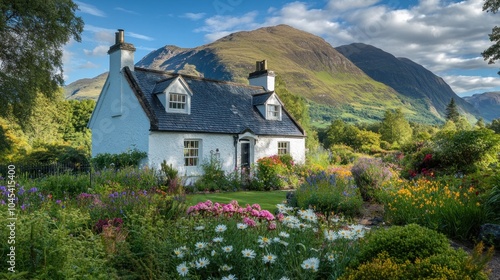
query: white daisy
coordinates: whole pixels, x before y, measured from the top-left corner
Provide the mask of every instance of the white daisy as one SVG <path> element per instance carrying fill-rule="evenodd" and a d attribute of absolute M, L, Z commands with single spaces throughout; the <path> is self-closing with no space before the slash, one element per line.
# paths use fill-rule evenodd
<path fill-rule="evenodd" d="M 209 265 L 210 263 L 210 262 L 207 258 L 203 257 L 203 258 L 198 259 L 195 263 L 197 269 L 203 268 Z"/>
<path fill-rule="evenodd" d="M 243 230 L 247 228 L 248 226 L 247 224 L 243 223 L 237 223 L 237 229 Z"/>
<path fill-rule="evenodd" d="M 176 248 L 178 249 L 174 249 L 174 253 L 177 258 L 183 258 L 184 256 L 184 251 L 180 248 Z"/>
<path fill-rule="evenodd" d="M 182 276 L 186 276 L 188 274 L 189 270 L 186 264 L 186 262 L 184 262 L 180 264 L 176 267 L 178 273 Z"/>
<path fill-rule="evenodd" d="M 335 255 L 332 253 L 327 253 L 326 256 L 328 261 L 330 262 L 334 262 L 335 260 Z"/>
<path fill-rule="evenodd" d="M 289 233 L 283 231 L 279 233 L 279 236 L 285 238 L 289 238 L 290 234 L 289 236 Z"/>
<path fill-rule="evenodd" d="M 262 259 L 264 263 L 274 263 L 276 261 L 277 257 L 276 255 L 272 254 L 266 254 L 268 255 L 264 255 Z"/>
<path fill-rule="evenodd" d="M 202 225 L 200 226 L 196 226 L 194 229 L 198 231 L 204 230 L 205 228 L 206 227 Z"/>
<path fill-rule="evenodd" d="M 317 271 L 319 266 L 319 262 L 320 262 L 318 258 L 314 257 L 304 260 L 302 264 L 301 265 L 302 268 L 305 269 L 310 270 Z"/>
<path fill-rule="evenodd" d="M 222 247 L 222 249 L 225 253 L 229 253 L 233 251 L 233 246 L 229 245 L 231 246 L 228 246 Z"/>
<path fill-rule="evenodd" d="M 237 277 L 235 275 L 231 274 L 230 275 L 222 277 L 221 280 L 237 280 Z"/>
<path fill-rule="evenodd" d="M 242 250 L 242 253 L 243 257 L 249 258 L 251 259 L 255 258 L 256 254 L 254 250 L 249 249 L 246 249 Z"/>
<path fill-rule="evenodd" d="M 232 267 L 226 264 L 225 264 L 219 268 L 223 271 L 228 271 L 232 270 Z"/>
<path fill-rule="evenodd" d="M 259 247 L 263 247 L 262 248 L 267 246 L 271 244 L 272 242 L 272 240 L 266 237 L 259 236 L 258 241 L 259 245 L 260 243 Z"/>
<path fill-rule="evenodd" d="M 207 243 L 205 242 L 198 242 L 195 244 L 195 248 L 197 249 L 201 249 L 199 250 L 207 248 Z"/>
<path fill-rule="evenodd" d="M 216 226 L 215 230 L 217 233 L 221 233 L 226 231 L 227 230 L 227 226 L 222 224 L 217 226 Z"/>
<path fill-rule="evenodd" d="M 221 237 L 215 237 L 213 240 L 214 243 L 219 243 L 223 242 L 223 238 Z"/>

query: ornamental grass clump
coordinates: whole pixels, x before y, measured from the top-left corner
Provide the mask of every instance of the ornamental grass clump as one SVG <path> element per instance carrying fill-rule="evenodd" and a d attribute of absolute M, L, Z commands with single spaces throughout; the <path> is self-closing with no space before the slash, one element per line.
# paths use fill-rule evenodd
<path fill-rule="evenodd" d="M 352 217 L 360 213 L 363 202 L 358 188 L 354 183 L 352 177 L 333 174 L 328 174 L 323 171 L 322 172 L 311 174 L 306 178 L 304 183 L 295 191 L 295 198 L 298 208 L 313 208 L 318 212 L 322 213 L 328 216 L 331 212 L 337 213 L 341 213 L 347 216 Z"/>
<path fill-rule="evenodd" d="M 472 186 L 466 187 L 450 185 L 444 182 L 428 180 L 424 178 L 411 181 L 401 181 L 398 186 L 388 192 L 384 202 L 386 219 L 389 222 L 398 225 L 414 223 L 436 230 L 443 233 L 452 238 L 466 239 L 477 233 L 481 224 L 486 221 L 486 212 L 481 200 L 478 190 Z"/>

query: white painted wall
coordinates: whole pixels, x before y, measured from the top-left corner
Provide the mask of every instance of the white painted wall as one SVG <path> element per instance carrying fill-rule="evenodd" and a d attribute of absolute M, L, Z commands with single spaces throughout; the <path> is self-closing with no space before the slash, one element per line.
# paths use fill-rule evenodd
<path fill-rule="evenodd" d="M 92 156 L 102 153 L 121 153 L 135 148 L 140 151 L 147 151 L 148 147 L 148 139 L 150 124 L 149 120 L 139 103 L 136 97 L 122 73 L 114 79 L 108 78 L 104 86 L 95 109 L 92 116 L 89 126 L 92 131 Z"/>
<path fill-rule="evenodd" d="M 210 159 L 211 151 L 214 153 L 219 149 L 219 155 L 223 169 L 227 172 L 233 172 L 235 164 L 234 161 L 235 157 L 234 154 L 235 148 L 233 144 L 233 136 L 225 134 L 190 133 L 164 132 L 152 131 L 149 136 L 149 150 L 148 157 L 150 167 L 159 168 L 164 159 L 169 164 L 179 171 L 179 175 L 189 177 L 201 176 L 202 172 L 201 164 Z M 198 167 L 188 166 L 184 166 L 184 140 L 201 140 L 200 149 L 201 160 Z"/>
<path fill-rule="evenodd" d="M 255 159 L 257 159 L 269 156 L 277 155 L 278 151 L 278 142 L 285 141 L 290 143 L 290 154 L 293 158 L 295 163 L 300 164 L 305 163 L 305 138 L 293 137 L 278 137 L 264 136 L 260 136 L 255 146 Z"/>

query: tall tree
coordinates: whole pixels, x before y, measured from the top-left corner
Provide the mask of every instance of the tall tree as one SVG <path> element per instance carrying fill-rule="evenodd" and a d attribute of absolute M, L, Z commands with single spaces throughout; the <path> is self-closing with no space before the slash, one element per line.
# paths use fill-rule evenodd
<path fill-rule="evenodd" d="M 57 88 L 63 84 L 62 56 L 63 54 L 62 47 L 72 38 L 77 41 L 81 40 L 80 36 L 84 25 L 83 20 L 75 15 L 78 6 L 70 0 L 8 0 L 0 2 L 0 116 L 13 114 L 19 119 L 27 116 L 33 107 L 38 93 L 50 97 L 57 93 Z"/>
<path fill-rule="evenodd" d="M 482 53 L 483 58 L 488 61 L 489 64 L 493 64 L 496 61 L 500 59 L 500 27 L 496 26 L 492 28 L 492 32 L 489 36 L 490 41 L 494 43 Z M 497 13 L 500 7 L 500 0 L 486 0 L 483 6 L 483 11 L 494 13 Z M 497 73 L 500 74 L 500 72 Z"/>
<path fill-rule="evenodd" d="M 454 98 L 451 98 L 450 103 L 447 105 L 446 110 L 446 119 L 447 121 L 450 120 L 456 123 L 459 121 L 460 115 L 458 111 L 457 106 L 455 102 Z"/>
<path fill-rule="evenodd" d="M 392 144 L 394 143 L 401 144 L 411 139 L 413 131 L 408 121 L 405 117 L 401 109 L 397 108 L 399 109 L 393 110 L 387 110 L 384 115 L 380 128 L 381 140 L 386 141 Z"/>

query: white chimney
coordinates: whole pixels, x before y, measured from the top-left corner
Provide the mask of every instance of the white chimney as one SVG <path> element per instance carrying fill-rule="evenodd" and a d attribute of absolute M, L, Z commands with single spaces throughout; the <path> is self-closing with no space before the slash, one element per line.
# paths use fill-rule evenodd
<path fill-rule="evenodd" d="M 128 66 L 131 71 L 134 71 L 134 57 L 135 47 L 131 44 L 124 41 L 124 29 L 118 29 L 118 32 L 115 33 L 115 45 L 111 46 L 108 52 L 110 56 L 110 75 L 114 75 L 119 73 L 124 67 Z"/>
<path fill-rule="evenodd" d="M 257 61 L 256 64 L 256 71 L 249 74 L 248 81 L 249 79 L 249 84 L 255 86 L 260 86 L 264 87 L 267 91 L 274 91 L 275 87 L 275 75 L 274 71 L 271 71 L 267 70 L 267 62 L 268 61 L 265 60 L 261 61 Z"/>

